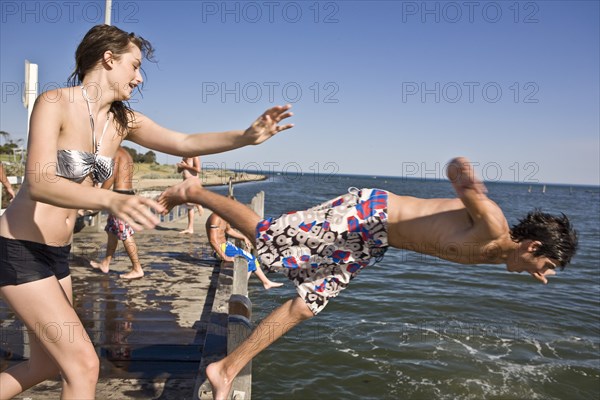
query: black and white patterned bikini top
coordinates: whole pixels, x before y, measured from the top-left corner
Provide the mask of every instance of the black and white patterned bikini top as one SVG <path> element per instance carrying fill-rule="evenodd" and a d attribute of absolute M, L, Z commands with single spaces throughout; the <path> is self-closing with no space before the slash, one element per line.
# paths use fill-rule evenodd
<path fill-rule="evenodd" d="M 114 167 L 114 161 L 109 157 L 100 155 L 99 152 L 101 143 L 110 121 L 110 114 L 107 114 L 107 119 L 101 136 L 98 142 L 96 142 L 95 129 L 95 125 L 91 110 L 90 103 L 86 90 L 82 86 L 83 96 L 87 103 L 92 133 L 92 137 L 95 148 L 95 153 L 77 150 L 58 150 L 57 155 L 57 175 L 76 182 L 82 182 L 90 173 L 95 184 L 104 182 L 112 176 Z"/>

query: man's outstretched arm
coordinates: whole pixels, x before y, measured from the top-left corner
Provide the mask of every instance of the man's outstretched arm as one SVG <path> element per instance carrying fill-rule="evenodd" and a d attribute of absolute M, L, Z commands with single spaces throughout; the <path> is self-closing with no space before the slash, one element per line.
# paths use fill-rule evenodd
<path fill-rule="evenodd" d="M 198 179 L 187 179 L 179 184 L 171 187 L 164 191 L 159 197 L 158 202 L 163 205 L 167 210 L 178 204 L 187 203 L 192 203 L 199 204 L 211 210 L 232 226 L 236 228 L 248 238 L 254 238 L 256 232 L 256 228 L 261 219 L 255 212 L 245 205 L 222 195 L 204 189 Z"/>
<path fill-rule="evenodd" d="M 490 199 L 486 196 L 487 191 L 484 185 L 476 176 L 473 167 L 467 158 L 461 157 L 457 157 L 450 161 L 447 168 L 447 174 L 448 178 L 452 184 L 458 198 L 460 198 L 473 220 L 480 220 L 488 212 Z"/>

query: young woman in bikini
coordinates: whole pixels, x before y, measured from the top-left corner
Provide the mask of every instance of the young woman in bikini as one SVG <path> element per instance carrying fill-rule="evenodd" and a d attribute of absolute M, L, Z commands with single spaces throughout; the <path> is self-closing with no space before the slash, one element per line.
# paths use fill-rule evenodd
<path fill-rule="evenodd" d="M 72 306 L 72 288 L 68 262 L 73 227 L 78 209 L 103 209 L 128 223 L 136 230 L 154 227 L 159 221 L 150 209 L 161 212 L 165 209 L 153 200 L 102 189 L 97 186 L 111 176 L 113 168 L 112 158 L 124 139 L 158 151 L 181 156 L 193 156 L 216 153 L 262 142 L 293 125 L 279 125 L 280 121 L 290 116 L 289 105 L 270 108 L 245 130 L 187 135 L 160 126 L 148 117 L 130 109 L 126 102 L 143 80 L 140 69 L 143 58 L 151 59 L 153 50 L 149 42 L 134 34 L 125 32 L 113 26 L 100 25 L 90 29 L 76 50 L 76 68 L 69 81 L 71 86 L 42 93 L 38 98 L 31 116 L 25 181 L 16 197 L 0 219 L 0 294 L 24 324 L 29 334 L 30 360 L 16 365 L 0 373 L 0 399 L 10 398 L 40 382 L 60 375 L 62 382 L 62 398 L 93 399 L 99 371 L 99 360 L 80 320 Z"/>

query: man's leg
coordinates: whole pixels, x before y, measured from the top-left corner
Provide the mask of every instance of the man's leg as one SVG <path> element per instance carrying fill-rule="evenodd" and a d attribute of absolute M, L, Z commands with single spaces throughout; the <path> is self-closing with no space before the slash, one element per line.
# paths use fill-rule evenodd
<path fill-rule="evenodd" d="M 194 221 L 194 206 L 190 205 L 188 205 L 187 218 L 188 216 L 188 223 L 187 228 L 180 232 L 180 233 L 185 234 L 193 234 L 194 232 L 194 225 L 193 227 Z"/>
<path fill-rule="evenodd" d="M 263 271 L 261 266 L 257 258 L 252 254 L 244 250 L 242 250 L 244 258 L 246 258 L 248 265 L 248 280 L 253 272 L 261 282 L 265 290 L 269 290 L 269 289 L 283 286 L 283 283 L 274 282 L 267 278 L 267 277 Z"/>
<path fill-rule="evenodd" d="M 258 266 L 255 271 L 250 272 L 248 272 L 248 278 L 249 278 L 252 272 L 254 272 L 256 276 L 261 282 L 266 291 L 267 290 L 283 286 L 283 283 L 278 282 L 274 282 L 272 281 L 265 275 L 260 266 Z"/>
<path fill-rule="evenodd" d="M 206 372 L 207 377 L 212 386 L 214 400 L 225 400 L 230 392 L 234 379 L 246 364 L 262 351 L 277 340 L 287 332 L 301 322 L 315 316 L 299 296 L 294 299 L 289 300 L 274 311 L 261 322 L 244 342 L 230 354 L 223 359 L 208 366 Z"/>
<path fill-rule="evenodd" d="M 128 279 L 134 279 L 143 277 L 144 273 L 138 255 L 137 246 L 134 240 L 133 236 L 128 236 L 123 242 L 125 248 L 130 259 L 132 263 L 132 267 L 131 271 L 125 274 L 121 274 L 119 278 Z"/>
<path fill-rule="evenodd" d="M 107 233 L 107 242 L 106 255 L 104 259 L 100 262 L 91 261 L 90 263 L 93 268 L 100 269 L 102 272 L 107 273 L 109 272 L 110 265 L 118 244 L 118 240 L 116 236 L 108 232 Z"/>

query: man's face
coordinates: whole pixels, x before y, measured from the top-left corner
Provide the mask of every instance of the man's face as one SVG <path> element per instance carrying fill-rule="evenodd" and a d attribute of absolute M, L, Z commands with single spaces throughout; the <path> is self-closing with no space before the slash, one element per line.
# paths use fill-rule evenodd
<path fill-rule="evenodd" d="M 527 272 L 531 274 L 534 278 L 547 285 L 547 276 L 555 275 L 556 271 L 555 270 L 559 264 L 557 260 L 551 259 L 545 256 L 535 256 L 533 253 L 541 243 L 537 241 L 526 240 L 520 243 L 519 247 L 515 253 L 515 257 L 507 261 L 507 270 L 510 272 L 517 272 L 515 273 Z"/>

